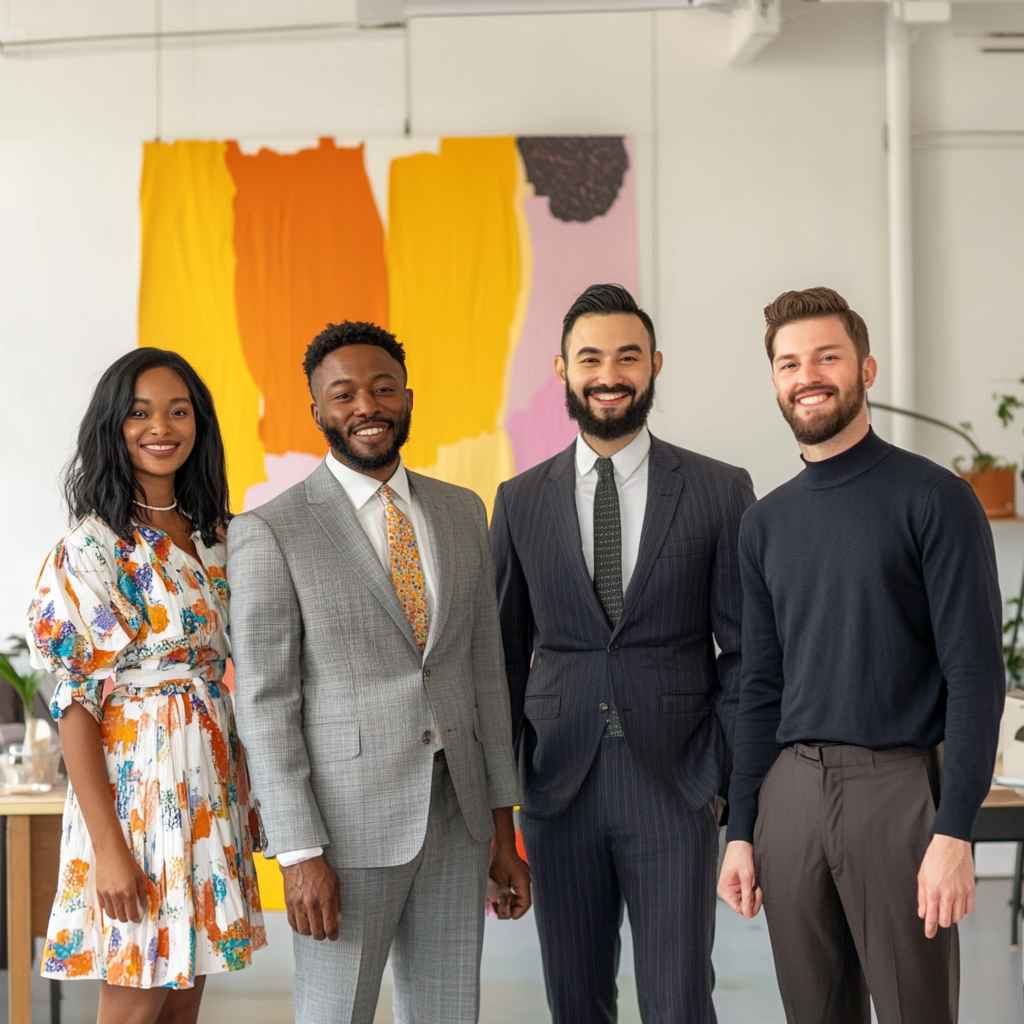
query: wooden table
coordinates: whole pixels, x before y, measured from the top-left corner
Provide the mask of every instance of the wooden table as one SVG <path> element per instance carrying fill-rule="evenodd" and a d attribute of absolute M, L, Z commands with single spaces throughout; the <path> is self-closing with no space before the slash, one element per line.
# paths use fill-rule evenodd
<path fill-rule="evenodd" d="M 1024 877 L 1024 798 L 1013 789 L 1005 786 L 993 785 L 979 813 L 972 836 L 973 842 L 994 841 L 1013 841 L 1018 844 L 1011 900 L 1012 919 L 1011 926 L 1011 944 L 1015 949 L 1019 944 L 1019 927 L 1022 905 L 1022 881 Z"/>
<path fill-rule="evenodd" d="M 57 787 L 49 793 L 38 795 L 0 795 L 0 816 L 7 816 L 7 859 L 9 1024 L 32 1024 L 31 989 L 34 936 L 45 936 L 49 917 L 58 882 L 61 821 L 66 795 L 64 787 Z"/>

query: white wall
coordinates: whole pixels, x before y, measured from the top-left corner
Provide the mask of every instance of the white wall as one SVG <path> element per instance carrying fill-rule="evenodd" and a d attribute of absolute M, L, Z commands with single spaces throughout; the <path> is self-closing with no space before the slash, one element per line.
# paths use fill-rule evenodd
<path fill-rule="evenodd" d="M 162 137 L 301 139 L 399 135 L 409 115 L 413 134 L 627 132 L 637 138 L 642 299 L 655 313 L 667 361 L 652 427 L 665 438 L 749 467 L 761 494 L 799 470 L 795 446 L 774 405 L 762 344 L 762 306 L 782 289 L 824 283 L 842 290 L 867 319 L 882 367 L 878 397 L 888 397 L 886 217 L 882 5 L 790 2 L 785 6 L 782 36 L 747 67 L 727 65 L 728 16 L 709 11 L 420 20 L 402 31 L 311 33 L 292 37 L 168 44 L 162 56 Z M 155 64 L 151 46 L 111 45 L 0 55 L 0 380 L 0 636 L 19 627 L 35 570 L 63 527 L 53 485 L 94 380 L 109 360 L 134 344 L 138 258 L 137 188 L 141 142 L 157 131 Z M 992 448 L 1000 442 L 987 402 L 994 382 L 1024 376 L 1024 348 L 1019 339 L 1024 273 L 1023 149 L 958 147 L 950 141 L 915 153 L 921 409 L 986 425 Z M 1024 128 L 1024 57 L 981 57 L 961 33 L 1024 26 L 1024 3 L 957 5 L 953 25 L 920 29 L 914 52 L 917 127 Z M 137 0 L 8 1 L 0 9 L 0 37 L 149 28 Z M 163 1 L 168 27 L 347 20 L 352 0 Z M 1015 588 L 1024 554 L 1024 526 L 998 527 L 1005 589 Z M 922 432 L 920 450 L 948 462 L 952 449 Z"/>

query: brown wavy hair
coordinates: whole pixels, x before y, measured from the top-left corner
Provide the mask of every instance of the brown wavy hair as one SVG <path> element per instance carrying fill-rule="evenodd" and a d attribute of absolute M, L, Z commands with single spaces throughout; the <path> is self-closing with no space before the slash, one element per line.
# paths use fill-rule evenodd
<path fill-rule="evenodd" d="M 783 325 L 802 320 L 835 317 L 842 323 L 855 348 L 860 363 L 870 354 L 868 329 L 862 317 L 850 308 L 846 300 L 837 292 L 830 288 L 821 286 L 799 291 L 788 291 L 781 294 L 763 309 L 766 323 L 765 346 L 769 360 L 774 361 L 774 343 L 777 332 Z"/>

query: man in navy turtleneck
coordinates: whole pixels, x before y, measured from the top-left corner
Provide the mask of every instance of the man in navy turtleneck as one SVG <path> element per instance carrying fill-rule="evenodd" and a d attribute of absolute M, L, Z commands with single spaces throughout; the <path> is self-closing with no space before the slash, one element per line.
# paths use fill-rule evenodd
<path fill-rule="evenodd" d="M 990 785 L 1004 690 L 998 585 L 990 527 L 969 485 L 947 470 L 880 440 L 869 427 L 865 395 L 877 376 L 864 321 L 830 288 L 785 293 L 766 308 L 766 341 L 778 402 L 801 448 L 806 469 L 747 511 L 740 530 L 740 562 L 744 594 L 741 684 L 729 802 L 728 844 L 718 891 L 734 910 L 752 918 L 764 901 L 788 1024 L 869 1024 L 871 997 L 881 1024 L 953 1024 L 957 1019 L 959 960 L 956 923 L 973 910 L 975 895 L 970 840 L 975 817 Z"/>

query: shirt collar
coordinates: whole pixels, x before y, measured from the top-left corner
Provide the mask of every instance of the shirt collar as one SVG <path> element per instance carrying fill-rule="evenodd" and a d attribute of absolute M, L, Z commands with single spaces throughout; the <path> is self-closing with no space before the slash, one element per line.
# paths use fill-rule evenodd
<path fill-rule="evenodd" d="M 380 481 L 350 468 L 336 459 L 329 451 L 325 460 L 328 468 L 344 489 L 355 510 L 359 511 L 370 499 L 374 497 L 382 485 Z M 411 505 L 409 480 L 404 465 L 400 459 L 397 469 L 386 483 L 398 497 Z"/>
<path fill-rule="evenodd" d="M 635 438 L 626 446 L 611 457 L 615 471 L 622 480 L 628 479 L 639 467 L 648 455 L 651 445 L 651 437 L 645 425 Z M 586 442 L 581 433 L 576 440 L 576 467 L 580 475 L 584 476 L 593 469 L 599 456 Z"/>

